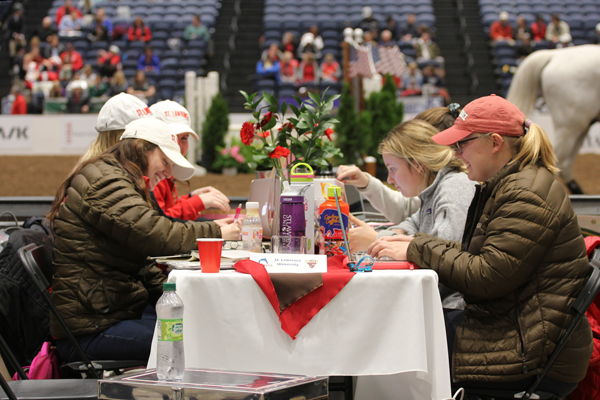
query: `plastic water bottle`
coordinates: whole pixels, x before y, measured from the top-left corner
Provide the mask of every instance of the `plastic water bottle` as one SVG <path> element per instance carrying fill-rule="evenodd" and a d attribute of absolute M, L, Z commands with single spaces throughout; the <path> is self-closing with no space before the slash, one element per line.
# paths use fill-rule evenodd
<path fill-rule="evenodd" d="M 258 210 L 259 206 L 258 202 L 246 202 L 246 213 L 242 223 L 242 236 L 243 248 L 244 250 L 258 253 L 262 253 L 262 237 L 263 231 L 262 222 Z"/>
<path fill-rule="evenodd" d="M 156 305 L 157 321 L 157 368 L 156 370 L 158 379 L 165 381 L 182 381 L 185 373 L 185 365 L 183 335 L 183 316 L 184 306 L 182 301 L 176 292 L 176 283 L 163 283 L 163 294 L 158 301 Z"/>

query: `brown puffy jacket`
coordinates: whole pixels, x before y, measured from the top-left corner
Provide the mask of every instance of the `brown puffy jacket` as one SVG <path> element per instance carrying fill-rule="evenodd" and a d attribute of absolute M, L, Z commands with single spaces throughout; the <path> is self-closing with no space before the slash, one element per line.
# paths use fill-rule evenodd
<path fill-rule="evenodd" d="M 435 269 L 441 282 L 465 295 L 465 318 L 457 330 L 452 361 L 453 380 L 504 382 L 521 380 L 540 372 L 572 317 L 571 305 L 585 284 L 590 273 L 584 241 L 569 199 L 562 186 L 547 169 L 529 166 L 520 171 L 517 162 L 506 167 L 483 185 L 481 191 L 474 199 L 469 211 L 463 244 L 468 251 L 464 251 L 460 243 L 445 241 L 429 235 L 418 234 L 408 247 L 408 259 L 422 267 Z M 568 383 L 578 383 L 585 376 L 592 350 L 592 335 L 587 319 L 583 318 L 548 373 L 549 378 Z"/>
<path fill-rule="evenodd" d="M 86 166 L 73 179 L 53 224 L 55 237 L 53 289 L 52 300 L 69 327 L 76 336 L 100 332 L 122 320 L 139 319 L 147 302 L 155 303 L 162 292 L 162 287 L 165 277 L 154 263 L 147 261 L 148 256 L 170 255 L 187 252 L 196 247 L 196 238 L 221 236 L 220 228 L 213 222 L 173 222 L 152 209 L 136 189 L 131 178 L 115 159 L 94 162 Z M 66 337 L 59 326 L 52 320 L 51 333 L 56 337 Z"/>

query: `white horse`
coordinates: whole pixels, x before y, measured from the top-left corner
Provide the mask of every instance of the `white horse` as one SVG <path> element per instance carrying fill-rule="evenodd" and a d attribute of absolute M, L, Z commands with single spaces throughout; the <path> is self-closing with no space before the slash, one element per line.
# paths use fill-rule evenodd
<path fill-rule="evenodd" d="M 582 193 L 580 188 L 573 178 L 572 173 L 573 164 L 590 127 L 600 117 L 600 46 L 592 45 L 577 46 L 553 50 L 543 50 L 532 53 L 520 64 L 510 86 L 507 99 L 527 115 L 533 111 L 540 91 L 551 115 L 555 129 L 553 145 L 560 170 L 560 176 L 564 179 L 572 193 Z"/>

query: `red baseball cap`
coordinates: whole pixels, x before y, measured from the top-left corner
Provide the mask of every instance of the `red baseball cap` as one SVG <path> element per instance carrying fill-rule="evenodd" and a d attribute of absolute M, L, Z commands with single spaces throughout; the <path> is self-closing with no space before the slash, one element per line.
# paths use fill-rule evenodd
<path fill-rule="evenodd" d="M 522 136 L 525 132 L 524 126 L 525 116 L 516 106 L 503 98 L 493 94 L 472 101 L 465 106 L 457 118 L 453 126 L 437 134 L 432 137 L 433 141 L 441 145 L 451 145 L 465 138 L 475 132 L 484 133 L 488 133 L 493 132 L 503 136 Z"/>

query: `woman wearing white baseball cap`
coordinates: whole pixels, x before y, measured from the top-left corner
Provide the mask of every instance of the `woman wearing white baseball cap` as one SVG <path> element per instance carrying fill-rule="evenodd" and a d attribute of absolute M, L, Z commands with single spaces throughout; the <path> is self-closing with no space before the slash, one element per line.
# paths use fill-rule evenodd
<path fill-rule="evenodd" d="M 53 289 L 52 300 L 86 352 L 93 359 L 130 359 L 143 360 L 148 358 L 156 320 L 154 306 L 161 293 L 165 277 L 155 263 L 147 261 L 149 256 L 164 256 L 188 252 L 196 246 L 196 238 L 219 237 L 226 239 L 238 239 L 241 229 L 237 223 L 222 227 L 213 222 L 177 222 L 158 214 L 150 198 L 150 191 L 160 181 L 171 176 L 184 181 L 193 175 L 194 167 L 181 155 L 176 136 L 171 134 L 167 124 L 155 118 L 141 118 L 128 124 L 119 142 L 102 154 L 81 164 L 59 188 L 49 216 L 55 237 Z M 52 324 L 52 335 L 59 338 L 58 349 L 64 360 L 73 361 L 77 356 L 59 326 Z"/>
<path fill-rule="evenodd" d="M 159 206 L 169 216 L 185 220 L 196 220 L 200 212 L 207 208 L 218 208 L 224 211 L 230 211 L 229 199 L 220 191 L 210 186 L 197 189 L 184 196 L 178 196 L 173 179 L 164 179 L 154 188 L 153 193 Z M 189 146 L 188 139 L 191 134 L 198 141 L 198 136 L 190 126 L 190 118 L 188 110 L 175 101 L 166 100 L 153 104 L 150 109 L 155 116 L 168 124 L 171 133 L 177 136 L 182 156 L 187 153 Z"/>

